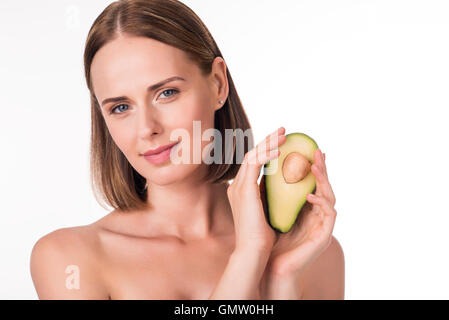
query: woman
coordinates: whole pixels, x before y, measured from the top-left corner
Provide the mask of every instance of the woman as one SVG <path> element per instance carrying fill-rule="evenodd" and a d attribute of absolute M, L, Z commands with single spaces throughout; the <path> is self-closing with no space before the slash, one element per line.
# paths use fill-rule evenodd
<path fill-rule="evenodd" d="M 231 149 L 218 144 L 217 136 L 225 137 L 225 129 L 248 131 L 250 127 L 227 66 L 214 40 L 206 27 L 190 8 L 175 0 L 122 1 L 111 3 L 95 21 L 88 35 L 84 56 L 86 82 L 91 94 L 92 133 L 91 138 L 91 174 L 94 191 L 115 210 L 89 225 L 55 230 L 38 240 L 31 253 L 31 274 L 39 299 L 340 299 L 344 297 L 344 261 L 342 249 L 332 234 L 336 213 L 334 208 L 335 198 L 328 180 L 324 159 L 320 149 L 316 151 L 312 171 L 318 181 L 315 196 L 308 195 L 308 202 L 294 228 L 288 234 L 277 234 L 266 222 L 262 179 L 259 186 L 257 182 L 263 164 L 279 155 L 278 147 L 285 142 L 285 129 L 281 127 L 256 146 L 252 148 L 252 135 L 243 140 L 245 158 L 238 156 L 236 139 L 231 140 Z M 209 164 L 201 161 L 211 149 L 214 157 L 233 160 Z M 215 128 L 213 143 L 204 138 L 204 132 Z M 175 155 L 187 156 L 188 162 L 174 163 Z"/>

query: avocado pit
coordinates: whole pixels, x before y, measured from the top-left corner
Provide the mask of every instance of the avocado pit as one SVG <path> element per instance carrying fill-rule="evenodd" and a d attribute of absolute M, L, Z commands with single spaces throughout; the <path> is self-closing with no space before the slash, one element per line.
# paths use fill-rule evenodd
<path fill-rule="evenodd" d="M 297 152 L 290 152 L 286 157 L 283 163 L 282 171 L 284 179 L 286 183 L 296 183 L 300 181 L 306 177 L 311 170 L 311 163 L 301 154 Z"/>

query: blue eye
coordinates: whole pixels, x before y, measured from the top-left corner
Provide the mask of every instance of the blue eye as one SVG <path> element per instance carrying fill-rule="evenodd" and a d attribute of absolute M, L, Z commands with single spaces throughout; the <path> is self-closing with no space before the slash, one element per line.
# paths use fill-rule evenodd
<path fill-rule="evenodd" d="M 110 110 L 110 114 L 113 114 L 115 109 L 116 109 L 122 106 L 129 106 L 126 104 L 120 104 Z M 122 113 L 121 111 L 120 113 Z"/>
<path fill-rule="evenodd" d="M 168 90 L 164 90 L 161 94 L 161 95 L 165 93 L 166 92 L 170 92 L 170 91 L 175 93 L 172 95 L 172 96 L 180 92 L 176 89 L 166 89 Z"/>
<path fill-rule="evenodd" d="M 162 92 L 161 95 L 164 94 L 164 96 L 166 92 L 173 92 L 173 94 L 168 96 L 168 97 L 164 99 L 166 99 L 169 98 L 174 95 L 179 93 L 179 90 L 175 89 L 167 89 Z M 111 107 L 110 114 L 117 114 L 117 113 L 113 112 L 120 107 L 123 106 L 130 107 L 126 104 L 118 104 L 118 105 L 112 108 Z M 121 114 L 125 112 L 123 112 L 119 112 L 118 114 Z"/>

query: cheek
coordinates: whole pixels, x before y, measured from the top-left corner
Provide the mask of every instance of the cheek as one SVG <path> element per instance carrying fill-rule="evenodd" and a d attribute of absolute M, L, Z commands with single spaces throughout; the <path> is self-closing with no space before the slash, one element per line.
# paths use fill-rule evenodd
<path fill-rule="evenodd" d="M 194 142 L 201 145 L 201 150 L 210 143 L 211 139 L 205 136 L 206 142 L 202 139 L 204 131 L 208 129 L 214 128 L 214 110 L 206 96 L 206 97 L 197 96 L 192 98 L 189 102 L 184 105 L 186 107 L 183 111 L 182 115 L 177 117 L 176 122 L 179 128 L 183 128 L 189 133 L 191 154 L 194 152 Z"/>
<path fill-rule="evenodd" d="M 126 130 L 125 126 L 115 125 L 109 122 L 108 129 L 110 134 L 113 140 L 117 146 L 123 153 L 127 158 L 135 151 L 132 149 L 135 143 L 134 141 L 133 130 Z"/>
<path fill-rule="evenodd" d="M 191 90 L 182 103 L 183 104 L 182 113 L 179 118 L 184 123 L 184 127 L 186 125 L 192 128 L 194 120 L 201 121 L 201 127 L 204 128 L 209 127 L 207 128 L 213 127 L 214 113 L 215 111 L 212 106 L 210 102 L 210 97 L 206 94 L 203 93 L 208 89 L 202 86 L 194 90 Z"/>

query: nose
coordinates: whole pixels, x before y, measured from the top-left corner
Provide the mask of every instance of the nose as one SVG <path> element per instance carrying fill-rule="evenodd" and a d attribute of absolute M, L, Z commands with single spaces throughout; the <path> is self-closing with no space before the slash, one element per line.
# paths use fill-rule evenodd
<path fill-rule="evenodd" d="M 156 110 L 152 106 L 143 104 L 143 107 L 139 108 L 137 114 L 137 129 L 141 138 L 148 138 L 161 133 L 162 128 L 160 124 L 158 115 Z"/>

